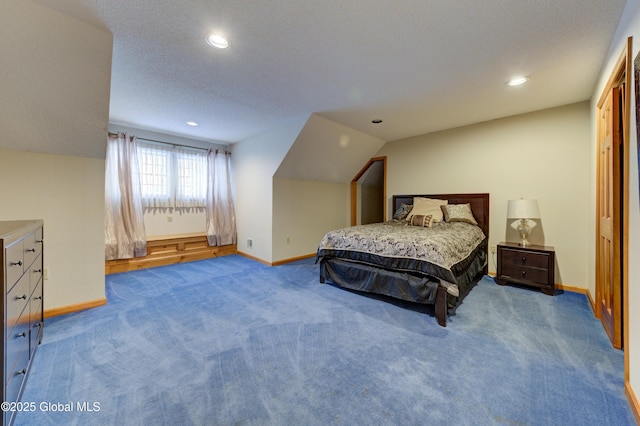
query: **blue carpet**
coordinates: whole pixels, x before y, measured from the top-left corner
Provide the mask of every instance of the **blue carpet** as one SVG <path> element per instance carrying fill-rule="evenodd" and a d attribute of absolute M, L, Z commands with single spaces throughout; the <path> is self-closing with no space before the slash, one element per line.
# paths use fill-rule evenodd
<path fill-rule="evenodd" d="M 405 303 L 394 303 L 318 283 L 318 268 L 311 259 L 271 268 L 242 257 L 232 256 L 107 276 L 107 306 L 46 320 L 44 341 L 38 349 L 22 400 L 35 403 L 36 411 L 19 413 L 15 425 L 532 425 L 631 425 L 636 424 L 623 393 L 623 353 L 612 348 L 583 295 L 566 292 L 551 298 L 535 290 L 498 286 L 487 276 L 475 287 L 445 328 L 439 327 L 428 308 Z"/>

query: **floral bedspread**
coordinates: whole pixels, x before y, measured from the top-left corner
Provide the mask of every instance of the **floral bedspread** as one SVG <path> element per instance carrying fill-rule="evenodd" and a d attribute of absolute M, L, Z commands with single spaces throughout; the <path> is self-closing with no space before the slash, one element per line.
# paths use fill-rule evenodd
<path fill-rule="evenodd" d="M 481 229 L 477 226 L 461 222 L 439 222 L 430 227 L 409 226 L 406 221 L 391 220 L 386 222 L 349 227 L 331 231 L 324 236 L 320 243 L 317 255 L 318 259 L 336 257 L 380 267 L 432 276 L 459 285 L 459 278 L 465 276 L 467 268 L 472 265 L 479 252 L 486 251 L 486 238 Z"/>

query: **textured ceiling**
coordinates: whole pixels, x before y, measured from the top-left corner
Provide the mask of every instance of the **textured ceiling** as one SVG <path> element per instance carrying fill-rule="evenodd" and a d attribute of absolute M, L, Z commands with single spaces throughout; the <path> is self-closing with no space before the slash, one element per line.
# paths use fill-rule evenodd
<path fill-rule="evenodd" d="M 256 1 L 198 0 L 41 0 L 37 2 L 113 32 L 114 42 L 110 114 L 110 122 L 176 135 L 232 143 L 261 132 L 293 116 L 313 113 L 387 141 L 589 99 L 625 4 L 625 0 L 455 0 L 390 0 Z M 231 49 L 217 51 L 203 42 L 209 31 L 219 31 L 230 39 Z M 504 82 L 517 73 L 531 76 L 528 84 L 517 88 L 507 87 Z M 195 120 L 201 124 L 193 129 L 184 122 Z M 371 119 L 385 120 L 374 126 Z"/>

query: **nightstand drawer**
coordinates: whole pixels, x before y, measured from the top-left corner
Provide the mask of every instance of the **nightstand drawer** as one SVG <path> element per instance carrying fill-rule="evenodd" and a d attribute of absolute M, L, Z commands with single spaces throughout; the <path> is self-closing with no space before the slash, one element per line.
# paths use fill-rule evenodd
<path fill-rule="evenodd" d="M 521 266 L 510 264 L 502 264 L 502 273 L 501 277 L 504 279 L 523 280 L 548 285 L 549 276 L 548 269 L 544 269 Z"/>
<path fill-rule="evenodd" d="M 555 295 L 555 250 L 553 247 L 532 245 L 523 247 L 515 243 L 506 243 L 504 242 L 497 245 L 497 267 L 496 282 L 501 285 L 511 282 L 540 288 L 546 294 L 551 295 Z"/>
<path fill-rule="evenodd" d="M 503 249 L 501 252 L 501 259 L 503 263 L 503 269 L 507 265 L 514 265 L 546 269 L 549 265 L 549 254 L 544 253 L 530 252 L 514 249 Z"/>

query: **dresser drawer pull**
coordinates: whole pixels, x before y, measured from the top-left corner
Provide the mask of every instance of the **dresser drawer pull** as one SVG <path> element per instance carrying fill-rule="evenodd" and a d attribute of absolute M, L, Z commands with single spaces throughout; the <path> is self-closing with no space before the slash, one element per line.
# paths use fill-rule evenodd
<path fill-rule="evenodd" d="M 36 273 L 42 273 L 42 269 L 34 269 L 33 272 Z"/>
<path fill-rule="evenodd" d="M 36 243 L 38 243 L 42 244 L 43 243 L 43 239 L 39 239 L 41 240 L 36 240 Z"/>
<path fill-rule="evenodd" d="M 28 295 L 24 294 L 21 296 L 16 296 L 16 300 L 22 300 L 20 299 L 26 300 L 27 296 Z"/>
<path fill-rule="evenodd" d="M 524 255 L 522 258 L 522 263 L 526 263 L 526 258 Z"/>
<path fill-rule="evenodd" d="M 38 322 L 34 324 L 34 327 L 38 327 L 38 328 L 42 326 L 40 322 Z"/>
<path fill-rule="evenodd" d="M 34 300 L 41 300 L 42 298 L 42 296 L 37 296 L 32 299 Z"/>
<path fill-rule="evenodd" d="M 26 337 L 26 332 L 23 331 L 23 332 L 16 335 L 17 338 L 22 337 Z"/>
<path fill-rule="evenodd" d="M 16 375 L 21 375 L 26 374 L 26 369 L 22 369 L 22 370 L 16 372 Z"/>
<path fill-rule="evenodd" d="M 10 266 L 22 266 L 23 264 L 22 260 L 20 260 L 16 262 L 10 262 Z"/>
<path fill-rule="evenodd" d="M 36 249 L 34 248 L 29 248 L 31 249 L 26 249 L 26 252 L 30 252 L 35 253 L 36 251 Z"/>
<path fill-rule="evenodd" d="M 521 273 L 523 278 L 524 277 L 526 276 L 526 271 L 522 271 Z"/>

